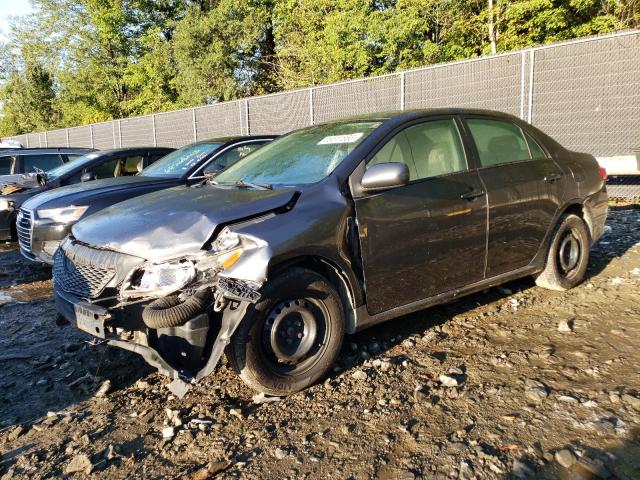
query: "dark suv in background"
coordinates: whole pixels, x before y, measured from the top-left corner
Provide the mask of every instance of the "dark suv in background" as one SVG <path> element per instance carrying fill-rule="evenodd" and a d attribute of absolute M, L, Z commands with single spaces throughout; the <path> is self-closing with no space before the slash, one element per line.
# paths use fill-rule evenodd
<path fill-rule="evenodd" d="M 24 201 L 40 193 L 59 187 L 102 178 L 135 175 L 148 165 L 175 149 L 169 148 L 153 147 L 149 148 L 127 148 L 92 152 L 65 163 L 53 169 L 37 175 L 37 179 L 19 179 L 4 187 L 0 199 L 0 240 L 6 240 L 15 239 L 17 233 L 25 237 L 31 234 L 26 226 L 16 230 L 16 218 L 18 210 Z M 10 187 L 10 193 L 6 192 Z"/>
<path fill-rule="evenodd" d="M 17 148 L 13 149 L 0 149 L 0 184 L 6 184 L 18 179 L 20 174 L 33 173 L 40 171 L 46 172 L 93 151 L 93 149 L 73 148 Z"/>
<path fill-rule="evenodd" d="M 338 356 L 345 334 L 531 274 L 542 287 L 563 290 L 581 283 L 587 268 L 590 246 L 603 234 L 608 202 L 603 172 L 592 155 L 569 151 L 537 129 L 513 116 L 482 110 L 442 109 L 371 115 L 314 126 L 282 136 L 223 171 L 211 182 L 152 193 L 111 206 L 77 223 L 56 252 L 53 273 L 57 309 L 78 327 L 115 345 L 142 354 L 148 362 L 173 379 L 172 390 L 179 395 L 213 371 L 223 352 L 246 383 L 260 392 L 284 396 L 307 387 L 324 376 Z"/>
<path fill-rule="evenodd" d="M 118 202 L 158 190 L 165 189 L 179 185 L 188 185 L 204 181 L 206 173 L 212 175 L 233 164 L 247 154 L 272 140 L 274 136 L 248 136 L 212 139 L 188 145 L 167 155 L 135 176 L 111 178 L 59 188 L 42 193 L 26 201 L 20 211 L 20 251 L 26 258 L 53 264 L 53 255 L 61 240 L 71 231 L 71 227 L 79 220 Z"/>

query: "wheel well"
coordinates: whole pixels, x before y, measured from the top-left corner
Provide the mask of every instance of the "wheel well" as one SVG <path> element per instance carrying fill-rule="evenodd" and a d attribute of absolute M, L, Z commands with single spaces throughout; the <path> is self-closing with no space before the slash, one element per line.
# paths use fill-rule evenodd
<path fill-rule="evenodd" d="M 583 205 L 579 203 L 574 203 L 567 206 L 562 213 L 562 215 L 573 214 L 583 219 L 587 226 L 590 237 L 593 238 L 593 221 L 590 213 L 587 208 Z"/>
<path fill-rule="evenodd" d="M 345 317 L 345 329 L 346 333 L 355 333 L 355 294 L 345 274 L 342 269 L 326 258 L 314 256 L 304 256 L 288 260 L 278 264 L 270 268 L 268 274 L 268 279 L 291 267 L 301 267 L 315 272 L 327 279 L 337 290 L 341 300 Z"/>

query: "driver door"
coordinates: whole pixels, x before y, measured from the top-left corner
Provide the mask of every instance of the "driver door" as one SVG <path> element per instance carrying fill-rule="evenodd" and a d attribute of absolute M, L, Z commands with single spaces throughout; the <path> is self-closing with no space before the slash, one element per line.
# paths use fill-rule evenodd
<path fill-rule="evenodd" d="M 458 126 L 452 117 L 412 124 L 391 137 L 366 164 L 367 169 L 378 163 L 397 162 L 407 164 L 410 174 L 410 181 L 408 185 L 377 193 L 365 194 L 355 199 L 355 205 L 369 314 L 375 314 L 412 303 L 483 279 L 485 266 L 487 213 L 486 197 L 478 172 L 469 169 Z"/>

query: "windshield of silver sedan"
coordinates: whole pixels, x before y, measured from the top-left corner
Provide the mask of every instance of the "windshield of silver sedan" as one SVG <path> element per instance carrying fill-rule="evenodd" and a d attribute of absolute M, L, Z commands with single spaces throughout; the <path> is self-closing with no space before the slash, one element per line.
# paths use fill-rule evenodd
<path fill-rule="evenodd" d="M 239 187 L 268 188 L 272 185 L 299 185 L 315 183 L 327 177 L 344 159 L 353 150 L 381 124 L 381 122 L 361 121 L 351 121 L 317 126 L 294 132 L 278 139 L 253 152 L 215 177 L 214 183 L 221 185 L 234 185 Z"/>

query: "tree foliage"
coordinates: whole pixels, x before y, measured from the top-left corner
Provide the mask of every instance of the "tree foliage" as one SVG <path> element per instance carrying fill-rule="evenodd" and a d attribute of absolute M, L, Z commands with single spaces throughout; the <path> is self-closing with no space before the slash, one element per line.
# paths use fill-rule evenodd
<path fill-rule="evenodd" d="M 496 50 L 502 51 L 640 25 L 640 0 L 493 0 L 492 16 L 486 0 L 31 0 L 36 13 L 13 24 L 7 43 L 0 43 L 0 136 L 56 127 L 75 125 L 178 108 L 383 73 L 439 62 L 484 55 L 490 53 L 489 20 L 493 16 Z"/>

